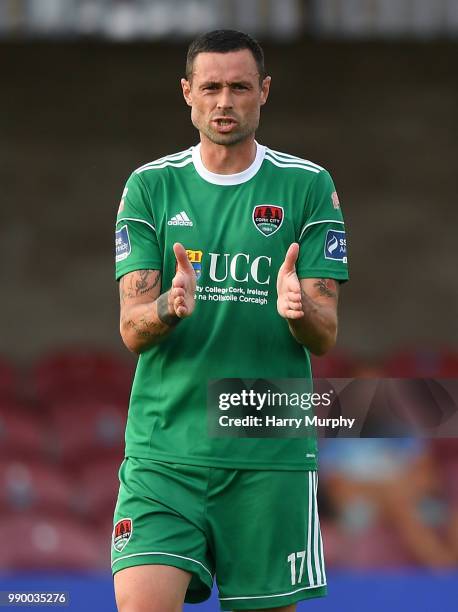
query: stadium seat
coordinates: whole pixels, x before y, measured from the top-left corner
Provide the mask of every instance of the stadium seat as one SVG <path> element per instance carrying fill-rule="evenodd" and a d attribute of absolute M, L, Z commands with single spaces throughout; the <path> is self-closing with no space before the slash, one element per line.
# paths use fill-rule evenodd
<path fill-rule="evenodd" d="M 75 506 L 77 491 L 74 485 L 65 474 L 56 467 L 35 461 L 12 460 L 0 460 L 0 512 L 41 512 L 50 515 L 59 515 L 68 514 Z"/>
<path fill-rule="evenodd" d="M 455 438 L 437 439 L 430 441 L 431 451 L 442 487 L 448 502 L 458 510 L 458 440 Z"/>
<path fill-rule="evenodd" d="M 50 407 L 51 425 L 54 436 L 56 448 L 56 458 L 63 461 L 67 466 L 80 465 L 82 461 L 92 461 L 98 458 L 111 458 L 120 462 L 122 457 L 124 440 L 124 432 L 127 413 L 127 405 L 122 402 L 109 401 L 90 399 L 67 399 L 54 404 Z"/>
<path fill-rule="evenodd" d="M 33 514 L 18 515 L 14 514 L 5 514 L 0 516 L 0 570 L 65 570 L 83 570 L 108 569 L 109 565 L 108 553 L 109 549 L 109 542 L 102 542 L 100 535 L 96 530 L 69 518 L 62 518 Z"/>
<path fill-rule="evenodd" d="M 384 369 L 386 376 L 393 378 L 420 378 L 424 377 L 447 378 L 454 378 L 458 376 L 458 353 L 447 348 L 435 349 L 422 349 L 404 349 L 396 352 L 389 356 L 384 362 Z"/>
<path fill-rule="evenodd" d="M 76 398 L 95 398 L 114 399 L 128 401 L 133 372 L 134 364 L 111 354 L 107 352 L 81 349 L 69 349 L 45 356 L 36 363 L 32 371 L 32 383 L 37 399 L 44 405 L 69 397 Z"/>
<path fill-rule="evenodd" d="M 96 462 L 86 463 L 82 468 L 79 475 L 79 496 L 82 509 L 87 517 L 95 522 L 104 524 L 112 519 L 115 504 L 119 486 L 118 473 L 120 462 L 112 459 L 103 459 Z"/>
<path fill-rule="evenodd" d="M 366 570 L 388 568 L 412 567 L 418 564 L 406 550 L 399 538 L 390 528 L 381 524 L 376 524 L 366 529 L 362 528 L 355 532 L 339 530 L 330 524 L 324 523 L 322 527 L 325 556 L 329 561 L 328 565 L 346 570 L 353 569 L 362 569 Z"/>
<path fill-rule="evenodd" d="M 46 451 L 46 446 L 47 438 L 45 426 L 38 418 L 20 404 L 12 400 L 0 399 L 0 459 L 17 457 L 26 458 L 34 458 L 43 456 Z"/>
<path fill-rule="evenodd" d="M 17 372 L 14 366 L 6 361 L 4 358 L 0 358 L 0 399 L 12 399 L 16 396 L 17 388 L 17 378 L 18 380 Z"/>
<path fill-rule="evenodd" d="M 343 352 L 343 351 L 334 350 L 329 353 L 321 357 L 318 357 L 311 355 L 312 371 L 314 378 L 345 378 L 354 376 L 355 361 L 353 357 Z"/>

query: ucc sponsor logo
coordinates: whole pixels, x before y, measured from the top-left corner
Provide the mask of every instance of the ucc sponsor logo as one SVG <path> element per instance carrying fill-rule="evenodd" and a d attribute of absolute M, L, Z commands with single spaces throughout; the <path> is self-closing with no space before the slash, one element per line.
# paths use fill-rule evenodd
<path fill-rule="evenodd" d="M 258 256 L 251 260 L 251 255 L 244 253 L 237 253 L 234 255 L 229 254 L 209 253 L 210 260 L 209 273 L 211 280 L 221 283 L 226 281 L 228 277 L 237 282 L 242 283 L 247 283 L 252 279 L 256 283 L 260 285 L 267 285 L 270 281 L 271 258 L 267 256 Z"/>

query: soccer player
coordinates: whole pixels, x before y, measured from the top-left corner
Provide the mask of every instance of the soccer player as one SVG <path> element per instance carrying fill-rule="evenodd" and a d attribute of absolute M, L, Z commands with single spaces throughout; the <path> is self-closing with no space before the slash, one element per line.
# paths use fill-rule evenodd
<path fill-rule="evenodd" d="M 184 98 L 191 110 L 191 119 L 200 135 L 200 144 L 144 165 L 132 173 L 123 192 L 116 227 L 116 276 L 119 280 L 121 308 L 120 329 L 124 344 L 139 356 L 128 413 L 125 458 L 120 469 L 120 489 L 114 517 L 112 560 L 117 604 L 120 612 L 177 612 L 185 602 L 198 603 L 209 597 L 215 575 L 222 609 L 295 611 L 296 601 L 326 594 L 326 579 L 317 508 L 317 446 L 315 438 L 267 438 L 211 437 L 207 430 L 207 389 L 210 379 L 311 378 L 309 351 L 322 356 L 336 343 L 339 282 L 348 279 L 344 228 L 339 202 L 330 174 L 318 164 L 273 150 L 255 141 L 261 106 L 267 102 L 271 80 L 265 73 L 262 48 L 250 36 L 236 31 L 222 30 L 201 35 L 189 46 L 185 77 L 181 81 Z"/>

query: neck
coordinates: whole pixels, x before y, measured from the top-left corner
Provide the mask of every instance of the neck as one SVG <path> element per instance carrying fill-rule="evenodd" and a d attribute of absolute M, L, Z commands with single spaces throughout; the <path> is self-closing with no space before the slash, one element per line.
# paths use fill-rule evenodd
<path fill-rule="evenodd" d="M 256 145 L 254 137 L 230 146 L 220 145 L 213 143 L 201 133 L 201 147 L 200 151 L 203 164 L 208 171 L 218 174 L 235 174 L 246 170 L 253 162 L 256 156 Z"/>

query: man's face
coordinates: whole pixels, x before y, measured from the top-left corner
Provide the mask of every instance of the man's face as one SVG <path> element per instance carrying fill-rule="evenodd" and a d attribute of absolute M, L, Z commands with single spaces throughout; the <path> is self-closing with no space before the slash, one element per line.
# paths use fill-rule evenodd
<path fill-rule="evenodd" d="M 194 126 L 213 143 L 228 146 L 241 142 L 254 135 L 259 123 L 260 107 L 266 102 L 270 84 L 270 77 L 266 77 L 261 86 L 260 78 L 256 63 L 251 51 L 245 49 L 226 53 L 207 52 L 198 54 L 194 61 L 192 80 L 181 79 L 183 94 L 187 103 L 191 108 L 191 118 Z"/>

